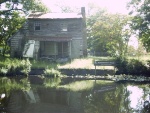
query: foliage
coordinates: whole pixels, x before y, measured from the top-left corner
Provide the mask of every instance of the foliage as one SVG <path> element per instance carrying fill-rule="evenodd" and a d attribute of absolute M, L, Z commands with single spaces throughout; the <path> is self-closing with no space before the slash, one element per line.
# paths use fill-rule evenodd
<path fill-rule="evenodd" d="M 29 12 L 34 11 L 47 11 L 47 8 L 38 0 L 1 0 L 0 2 L 0 6 L 3 8 L 0 11 L 0 27 L 1 25 L 0 32 L 0 47 L 4 48 L 3 49 L 3 55 L 10 49 L 8 45 L 9 39 L 9 38 L 17 32 L 17 30 L 21 28 L 25 22 L 25 16 L 29 14 Z"/>
<path fill-rule="evenodd" d="M 147 67 L 143 62 L 136 59 L 132 59 L 120 58 L 116 58 L 116 68 L 118 69 L 118 73 L 122 74 L 126 74 L 137 75 L 143 74 L 143 75 L 147 73 L 148 72 L 148 68 Z"/>
<path fill-rule="evenodd" d="M 30 73 L 31 68 L 31 64 L 29 60 L 29 59 L 24 60 L 23 58 L 23 60 L 13 59 L 14 60 L 10 59 L 6 58 L 8 59 L 6 59 L 2 62 L 0 62 L 0 74 L 3 75 L 9 74 L 14 75 L 18 73 L 18 72 L 22 72 L 24 75 L 28 76 L 29 71 Z"/>
<path fill-rule="evenodd" d="M 21 72 L 27 76 L 28 76 L 28 74 L 31 70 L 31 64 L 29 60 L 30 59 L 25 59 L 27 60 L 22 60 L 19 67 L 21 70 Z"/>
<path fill-rule="evenodd" d="M 61 72 L 60 71 L 53 68 L 49 69 L 48 68 L 44 70 L 44 75 L 51 77 L 60 77 L 61 76 Z"/>
<path fill-rule="evenodd" d="M 87 25 L 88 39 L 88 46 L 90 49 L 90 50 L 98 52 L 105 52 L 113 56 L 122 56 L 126 53 L 125 49 L 127 44 L 129 40 L 130 34 L 131 33 L 130 30 L 123 30 L 123 29 L 127 24 L 130 18 L 126 16 L 117 14 L 110 14 L 103 10 L 99 10 L 98 12 L 90 16 L 87 21 Z"/>
<path fill-rule="evenodd" d="M 9 51 L 9 49 L 10 49 L 8 45 L 9 39 L 11 36 L 15 34 L 17 30 L 21 28 L 22 25 L 25 21 L 25 17 L 23 16 L 24 17 L 20 17 L 19 13 L 14 11 L 14 12 L 11 13 L 11 15 L 5 15 L 5 17 L 1 18 L 0 19 L 0 24 L 1 28 L 0 29 L 0 46 L 4 47 L 3 48 L 3 55 L 7 52 L 5 51 Z"/>
<path fill-rule="evenodd" d="M 27 11 L 40 11 L 44 12 L 42 11 L 47 11 L 47 9 L 42 3 L 40 0 L 1 0 L 0 3 L 0 5 L 3 5 L 4 6 L 4 10 L 0 10 L 0 15 L 12 14 L 10 13 L 14 11 L 22 12 L 26 14 L 29 12 Z"/>
<path fill-rule="evenodd" d="M 115 61 L 116 65 L 115 65 L 117 69 L 118 72 L 119 70 L 119 73 L 127 73 L 127 69 L 128 59 L 121 57 L 116 57 Z"/>
<path fill-rule="evenodd" d="M 32 64 L 32 68 L 43 68 L 47 67 L 52 68 L 57 68 L 57 66 L 58 64 L 54 62 L 54 63 L 48 61 L 40 60 L 30 60 L 31 64 Z"/>
<path fill-rule="evenodd" d="M 132 21 L 132 27 L 135 31 L 135 33 L 137 33 L 139 37 L 142 41 L 148 52 L 150 49 L 150 12 L 149 14 L 150 10 L 150 1 L 148 0 L 130 0 L 132 1 L 128 3 L 128 6 L 131 10 L 130 14 L 134 16 L 133 20 Z"/>
<path fill-rule="evenodd" d="M 133 74 L 131 73 L 138 74 L 143 74 L 147 71 L 147 67 L 143 64 L 144 63 L 140 61 L 135 59 L 131 59 L 128 63 L 128 73 L 129 73 Z"/>

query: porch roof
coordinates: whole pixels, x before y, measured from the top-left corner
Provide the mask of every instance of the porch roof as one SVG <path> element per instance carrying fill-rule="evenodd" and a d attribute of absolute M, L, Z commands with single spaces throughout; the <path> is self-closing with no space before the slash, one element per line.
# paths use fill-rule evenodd
<path fill-rule="evenodd" d="M 67 42 L 73 39 L 70 37 L 59 37 L 45 36 L 28 36 L 27 38 L 31 40 L 42 41 L 52 41 L 59 42 L 63 42 L 67 41 Z"/>

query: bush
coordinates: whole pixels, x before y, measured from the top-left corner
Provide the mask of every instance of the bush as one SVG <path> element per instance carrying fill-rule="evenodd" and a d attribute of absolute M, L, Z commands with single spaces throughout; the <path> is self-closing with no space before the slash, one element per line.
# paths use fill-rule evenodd
<path fill-rule="evenodd" d="M 115 60 L 116 65 L 115 66 L 117 69 L 118 73 L 122 74 L 122 73 L 126 74 L 128 70 L 127 71 L 128 66 L 127 68 L 128 64 L 128 60 L 125 58 L 119 57 L 118 56 Z"/>
<path fill-rule="evenodd" d="M 145 74 L 146 71 L 147 73 L 147 68 L 144 64 L 144 63 L 140 61 L 135 59 L 131 59 L 128 63 L 128 73 L 131 74 Z"/>
<path fill-rule="evenodd" d="M 21 73 L 27 76 L 31 69 L 31 64 L 29 60 L 29 59 L 24 60 L 12 59 L 14 60 L 11 59 L 7 59 L 3 61 L 3 64 L 0 64 L 0 74 L 3 75 L 16 75 L 19 71 L 20 75 Z"/>
<path fill-rule="evenodd" d="M 49 69 L 48 68 L 44 70 L 44 75 L 51 77 L 60 77 L 61 76 L 61 72 L 53 68 Z"/>
<path fill-rule="evenodd" d="M 143 74 L 143 75 L 147 73 L 148 69 L 146 65 L 144 65 L 144 63 L 140 61 L 135 59 L 131 59 L 129 60 L 125 58 L 116 58 L 116 62 L 115 60 L 116 64 L 116 68 L 119 70 L 117 70 L 118 74 L 127 74 L 138 75 Z"/>
<path fill-rule="evenodd" d="M 31 70 L 31 64 L 29 60 L 30 59 L 25 59 L 27 60 L 22 60 L 19 67 L 21 72 L 25 75 L 28 76 L 28 75 Z"/>

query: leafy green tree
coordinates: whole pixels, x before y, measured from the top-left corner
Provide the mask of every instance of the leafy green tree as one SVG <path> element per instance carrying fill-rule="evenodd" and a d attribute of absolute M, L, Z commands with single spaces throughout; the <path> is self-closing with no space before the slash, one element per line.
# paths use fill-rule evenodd
<path fill-rule="evenodd" d="M 28 14 L 29 11 L 43 11 L 41 12 L 49 10 L 44 6 L 40 0 L 1 0 L 0 3 L 1 8 L 2 8 L 4 9 L 0 10 L 0 15 L 8 15 L 12 13 L 12 11 L 18 11 L 22 12 L 26 14 Z"/>
<path fill-rule="evenodd" d="M 127 30 L 129 31 L 122 29 L 126 26 L 129 19 L 127 16 L 116 14 L 109 14 L 104 10 L 100 10 L 95 14 L 90 16 L 87 21 L 88 41 L 88 47 L 92 50 L 96 51 L 97 52 L 105 52 L 109 54 L 109 55 L 116 56 L 116 55 L 123 56 L 125 55 L 127 46 L 130 36 L 130 30 Z"/>
<path fill-rule="evenodd" d="M 32 11 L 39 11 L 46 12 L 47 10 L 47 8 L 38 0 L 1 0 L 0 3 L 1 10 L 0 11 L 0 27 L 1 25 L 0 32 L 0 47 L 4 48 L 3 49 L 3 55 L 5 54 L 8 49 L 9 51 L 8 41 L 10 40 L 8 40 L 13 34 L 17 32 L 18 28 L 19 30 L 25 22 L 26 19 L 24 18 Z"/>
<path fill-rule="evenodd" d="M 131 11 L 130 14 L 134 16 L 134 17 L 132 21 L 132 27 L 135 31 L 135 34 L 136 32 L 143 43 L 144 46 L 146 47 L 147 51 L 150 51 L 150 12 L 149 14 L 150 10 L 150 0 L 130 0 L 132 1 L 128 3 L 128 6 Z"/>
<path fill-rule="evenodd" d="M 136 48 L 135 50 L 134 46 L 129 45 L 128 48 L 128 52 L 127 52 L 129 56 L 133 56 L 136 55 Z"/>
<path fill-rule="evenodd" d="M 0 46 L 3 47 L 3 55 L 9 50 L 8 41 L 9 38 L 20 28 L 21 28 L 22 25 L 25 21 L 25 17 L 20 17 L 18 12 L 14 11 L 13 12 L 10 17 L 10 15 L 5 16 L 5 18 L 1 18 L 0 21 L 0 25 L 2 26 L 0 30 Z"/>

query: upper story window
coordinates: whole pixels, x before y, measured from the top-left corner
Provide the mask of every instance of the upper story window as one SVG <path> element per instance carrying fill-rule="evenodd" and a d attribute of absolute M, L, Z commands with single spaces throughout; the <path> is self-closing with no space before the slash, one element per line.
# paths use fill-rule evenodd
<path fill-rule="evenodd" d="M 41 24 L 39 22 L 35 22 L 34 25 L 34 30 L 41 30 Z"/>
<path fill-rule="evenodd" d="M 61 31 L 65 32 L 68 31 L 67 24 L 63 24 L 65 23 L 61 24 Z"/>

